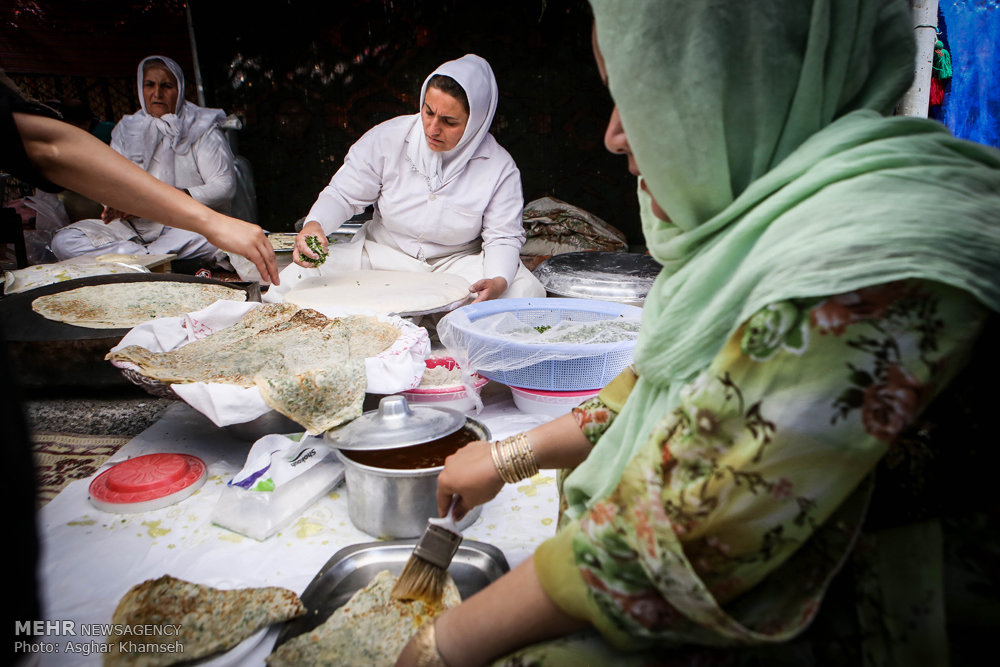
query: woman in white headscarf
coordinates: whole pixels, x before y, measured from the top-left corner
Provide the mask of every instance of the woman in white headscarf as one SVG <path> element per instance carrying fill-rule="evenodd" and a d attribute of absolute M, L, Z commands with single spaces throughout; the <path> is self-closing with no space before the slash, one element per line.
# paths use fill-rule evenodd
<path fill-rule="evenodd" d="M 112 132 L 111 147 L 158 179 L 183 191 L 201 203 L 219 212 L 228 213 L 237 186 L 233 154 L 220 126 L 226 115 L 219 109 L 204 108 L 185 100 L 185 78 L 179 65 L 170 58 L 156 55 L 145 58 L 137 68 L 137 83 L 141 110 L 133 114 L 124 116 Z M 127 254 L 175 254 L 181 259 L 201 259 L 210 264 L 221 258 L 221 252 L 200 234 L 164 225 L 115 208 L 106 207 L 100 220 L 84 220 L 67 227 L 56 234 L 52 243 L 53 252 L 59 260 L 86 254 L 122 253 Z"/>
<path fill-rule="evenodd" d="M 441 271 L 461 275 L 469 281 L 478 301 L 496 298 L 545 296 L 544 288 L 521 263 L 518 255 L 525 238 L 522 222 L 523 198 L 519 172 L 509 153 L 489 133 L 499 95 L 493 71 L 483 58 L 470 54 L 441 65 L 425 80 L 420 94 L 420 113 L 391 119 L 369 130 L 349 151 L 343 164 L 313 205 L 298 236 L 293 256 L 296 263 L 308 267 L 317 255 L 305 241 L 315 235 L 327 249 L 326 237 L 344 222 L 374 203 L 374 217 L 350 245 L 335 248 L 337 270 L 368 269 L 412 271 Z"/>

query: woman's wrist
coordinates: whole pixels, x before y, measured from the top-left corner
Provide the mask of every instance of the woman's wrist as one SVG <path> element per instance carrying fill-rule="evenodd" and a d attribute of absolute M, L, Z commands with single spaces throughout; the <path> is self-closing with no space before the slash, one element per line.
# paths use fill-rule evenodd
<path fill-rule="evenodd" d="M 491 444 L 491 455 L 501 479 L 506 483 L 514 483 L 531 477 L 538 473 L 539 469 L 532 445 L 525 431 Z"/>
<path fill-rule="evenodd" d="M 315 220 L 308 220 L 303 225 L 300 232 L 312 235 L 317 235 L 319 234 L 326 235 L 325 231 L 321 223 Z"/>
<path fill-rule="evenodd" d="M 420 627 L 413 639 L 415 650 L 415 665 L 418 667 L 448 667 L 438 648 L 436 636 L 435 619 L 430 619 Z"/>

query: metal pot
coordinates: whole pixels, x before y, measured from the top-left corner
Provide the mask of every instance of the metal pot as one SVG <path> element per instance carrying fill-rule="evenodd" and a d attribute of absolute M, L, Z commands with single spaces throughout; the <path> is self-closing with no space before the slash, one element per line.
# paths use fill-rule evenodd
<path fill-rule="evenodd" d="M 349 515 L 353 524 L 365 533 L 381 539 L 415 538 L 423 534 L 429 518 L 438 516 L 436 497 L 437 479 L 444 465 L 427 468 L 403 469 L 375 467 L 352 460 L 345 452 L 364 450 L 368 452 L 431 444 L 463 427 L 473 432 L 478 439 L 489 440 L 491 436 L 486 425 L 453 410 L 423 406 L 409 406 L 404 396 L 387 396 L 381 400 L 378 410 L 369 412 L 345 427 L 328 432 L 325 437 L 335 449 L 339 460 L 344 463 Z M 459 522 L 459 528 L 464 529 L 473 523 L 481 512 L 481 507 L 476 507 Z"/>

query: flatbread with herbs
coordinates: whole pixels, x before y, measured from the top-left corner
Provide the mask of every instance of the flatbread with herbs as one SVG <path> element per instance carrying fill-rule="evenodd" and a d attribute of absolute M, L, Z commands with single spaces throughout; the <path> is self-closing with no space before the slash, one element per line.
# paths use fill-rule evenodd
<path fill-rule="evenodd" d="M 401 601 L 392 597 L 391 593 L 396 579 L 387 569 L 378 573 L 366 587 L 358 591 L 321 625 L 284 643 L 265 660 L 268 667 L 365 665 L 375 667 L 392 666 L 409 640 L 424 623 L 431 621 L 447 609 L 458 605 L 461 601 L 460 593 L 450 575 L 446 581 L 443 599 L 439 605 L 431 606 L 421 601 Z"/>
<path fill-rule="evenodd" d="M 247 588 L 224 590 L 165 575 L 157 579 L 150 579 L 131 588 L 120 600 L 110 622 L 115 631 L 108 637 L 104 663 L 110 666 L 155 667 L 189 661 L 227 651 L 265 627 L 303 615 L 306 611 L 297 594 L 290 590 L 277 587 Z M 131 629 L 140 627 L 144 630 L 159 628 L 160 634 L 132 634 Z"/>
<path fill-rule="evenodd" d="M 336 367 L 306 371 L 288 376 L 255 376 L 254 381 L 266 403 L 282 414 L 294 420 L 311 433 L 320 433 L 351 420 L 362 414 L 367 382 L 364 359 L 350 358 Z"/>
<path fill-rule="evenodd" d="M 107 329 L 130 328 L 162 317 L 178 317 L 207 307 L 220 300 L 246 301 L 247 295 L 244 290 L 214 284 L 165 281 L 128 282 L 86 286 L 42 296 L 33 300 L 31 306 L 35 312 L 48 319 L 86 328 Z"/>
<path fill-rule="evenodd" d="M 105 359 L 134 364 L 144 376 L 166 383 L 212 382 L 259 388 L 264 401 L 271 407 L 303 426 L 310 434 L 320 433 L 360 415 L 367 384 L 364 360 L 390 348 L 400 334 L 398 327 L 369 316 L 327 317 L 316 311 L 287 303 L 273 304 L 268 303 L 254 308 L 235 324 L 170 351 L 157 353 L 138 346 L 128 346 L 108 354 Z"/>

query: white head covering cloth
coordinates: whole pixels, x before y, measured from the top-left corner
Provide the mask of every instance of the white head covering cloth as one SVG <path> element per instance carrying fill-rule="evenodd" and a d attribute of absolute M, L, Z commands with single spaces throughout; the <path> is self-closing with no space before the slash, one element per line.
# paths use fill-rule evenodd
<path fill-rule="evenodd" d="M 484 139 L 488 136 L 498 103 L 498 88 L 494 74 L 487 60 L 473 54 L 467 54 L 461 58 L 442 64 L 424 80 L 420 96 L 420 109 L 422 110 L 428 83 L 433 76 L 440 74 L 454 79 L 464 90 L 469 102 L 469 119 L 462 137 L 454 148 L 444 153 L 433 151 L 428 145 L 424 136 L 420 111 L 415 118 L 415 124 L 408 135 L 407 157 L 413 167 L 428 179 L 428 185 L 433 190 L 440 188 L 462 172 Z"/>
<path fill-rule="evenodd" d="M 167 138 L 174 153 L 187 154 L 193 143 L 213 125 L 222 122 L 226 117 L 221 109 L 204 108 L 185 100 L 185 79 L 181 67 L 173 60 L 164 56 L 154 55 L 144 58 L 139 64 L 137 70 L 137 86 L 141 110 L 134 114 L 124 116 L 115 129 L 124 145 L 141 146 L 142 167 L 148 171 L 153 153 L 163 140 Z M 157 118 L 148 113 L 143 93 L 144 70 L 150 61 L 160 61 L 177 80 L 178 98 L 175 112 Z M 174 185 L 169 174 L 161 174 L 159 179 Z"/>

